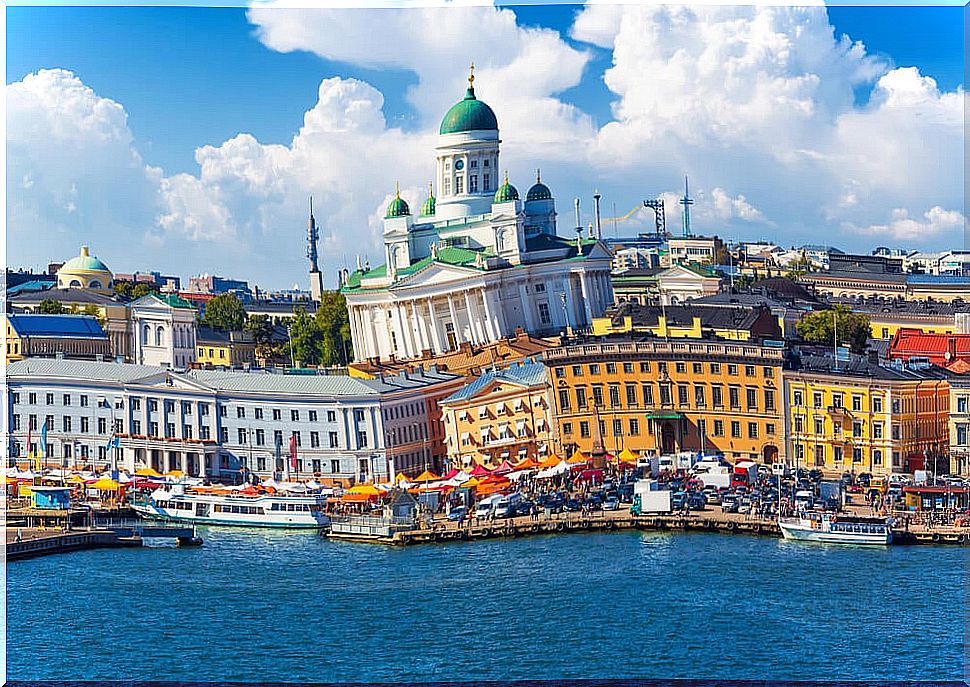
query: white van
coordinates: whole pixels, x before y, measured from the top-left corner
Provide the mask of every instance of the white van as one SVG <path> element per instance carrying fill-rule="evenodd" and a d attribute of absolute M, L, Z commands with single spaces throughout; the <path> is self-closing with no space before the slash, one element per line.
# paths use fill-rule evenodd
<path fill-rule="evenodd" d="M 475 517 L 483 519 L 489 517 L 501 499 L 505 498 L 505 496 L 501 494 L 494 494 L 484 498 L 477 505 L 475 511 Z"/>
<path fill-rule="evenodd" d="M 521 493 L 517 492 L 504 496 L 496 502 L 494 514 L 496 518 L 502 518 L 514 516 L 516 507 L 524 500 Z"/>

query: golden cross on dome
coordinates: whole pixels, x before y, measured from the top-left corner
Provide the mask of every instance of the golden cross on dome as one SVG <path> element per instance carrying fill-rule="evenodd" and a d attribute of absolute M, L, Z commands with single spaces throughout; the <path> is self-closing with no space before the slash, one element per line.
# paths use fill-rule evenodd
<path fill-rule="evenodd" d="M 469 70 L 469 78 L 468 76 L 469 87 L 472 88 L 475 77 L 474 76 L 474 62 L 471 62 Z"/>

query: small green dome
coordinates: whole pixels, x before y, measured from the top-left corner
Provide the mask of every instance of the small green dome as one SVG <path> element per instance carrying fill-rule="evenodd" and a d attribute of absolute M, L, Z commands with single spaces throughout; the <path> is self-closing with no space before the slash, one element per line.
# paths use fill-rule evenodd
<path fill-rule="evenodd" d="M 519 195 L 517 189 L 509 183 L 508 174 L 506 171 L 504 182 L 497 190 L 494 196 L 494 202 L 497 203 L 507 202 L 513 200 L 519 200 Z"/>
<path fill-rule="evenodd" d="M 436 200 L 433 194 L 433 188 L 429 182 L 429 192 L 428 197 L 423 204 L 421 210 L 421 216 L 434 216 L 436 209 Z"/>
<path fill-rule="evenodd" d="M 398 187 L 395 197 L 388 206 L 385 216 L 385 219 L 411 215 L 408 204 L 400 196 Z"/>
<path fill-rule="evenodd" d="M 68 271 L 105 272 L 110 272 L 109 268 L 101 261 L 96 257 L 89 254 L 88 246 L 82 246 L 80 254 L 64 263 L 61 269 Z"/>
<path fill-rule="evenodd" d="M 473 86 L 474 78 L 474 65 L 472 65 L 468 81 L 469 85 L 464 99 L 451 107 L 445 115 L 440 125 L 439 134 L 447 134 L 478 130 L 498 130 L 497 118 L 489 106 L 476 98 Z"/>
<path fill-rule="evenodd" d="M 528 191 L 526 200 L 529 201 L 548 200 L 552 199 L 552 194 L 549 188 L 541 182 L 539 170 L 537 170 L 536 182 Z"/>

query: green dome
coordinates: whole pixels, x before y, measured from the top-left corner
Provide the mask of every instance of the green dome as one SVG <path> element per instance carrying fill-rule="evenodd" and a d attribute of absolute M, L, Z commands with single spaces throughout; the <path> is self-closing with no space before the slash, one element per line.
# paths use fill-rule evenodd
<path fill-rule="evenodd" d="M 494 202 L 497 203 L 507 202 L 513 200 L 519 200 L 519 195 L 517 189 L 509 183 L 507 171 L 506 174 L 504 183 L 498 188 L 494 196 Z"/>
<path fill-rule="evenodd" d="M 552 194 L 549 188 L 541 182 L 539 170 L 537 170 L 536 182 L 528 191 L 526 200 L 529 201 L 548 200 L 552 199 Z"/>
<path fill-rule="evenodd" d="M 385 219 L 411 215 L 408 204 L 400 196 L 398 188 L 395 197 L 388 206 L 385 216 Z"/>
<path fill-rule="evenodd" d="M 61 269 L 68 271 L 87 271 L 110 272 L 109 268 L 95 256 L 91 256 L 87 246 L 82 246 L 81 254 L 65 262 Z"/>
<path fill-rule="evenodd" d="M 497 117 L 489 106 L 476 98 L 473 87 L 469 86 L 464 99 L 452 106 L 444 116 L 439 129 L 439 134 L 446 134 L 480 130 L 498 130 Z"/>
<path fill-rule="evenodd" d="M 430 183 L 429 185 L 429 193 L 428 197 L 423 204 L 421 210 L 421 216 L 434 216 L 436 209 L 436 200 L 433 195 L 433 190 Z"/>

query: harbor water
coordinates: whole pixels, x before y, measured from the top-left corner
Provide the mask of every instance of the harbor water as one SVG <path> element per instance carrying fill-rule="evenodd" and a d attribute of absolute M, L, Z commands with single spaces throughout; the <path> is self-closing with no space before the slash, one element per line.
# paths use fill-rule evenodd
<path fill-rule="evenodd" d="M 546 536 L 400 548 L 332 542 L 311 534 L 199 528 L 206 544 L 194 549 L 132 549 L 81 552 L 12 563 L 7 568 L 7 675 L 9 679 L 135 679 L 255 681 L 389 681 L 625 677 L 757 679 L 961 679 L 963 675 L 965 556 L 963 547 L 831 547 L 744 536 L 640 532 Z"/>

